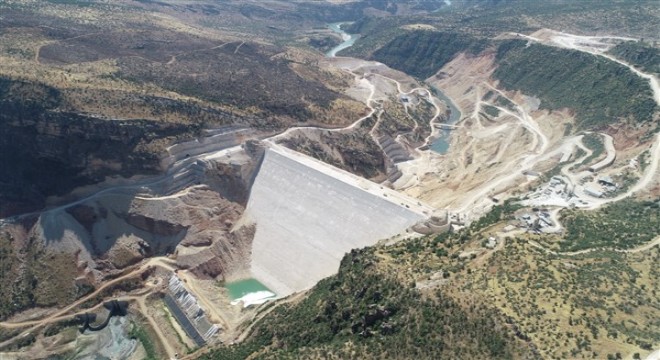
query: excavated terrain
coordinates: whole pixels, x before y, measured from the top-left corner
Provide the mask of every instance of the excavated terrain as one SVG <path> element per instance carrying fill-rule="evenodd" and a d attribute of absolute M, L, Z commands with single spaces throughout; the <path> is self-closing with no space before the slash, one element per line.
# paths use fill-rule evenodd
<path fill-rule="evenodd" d="M 573 123 L 571 116 L 565 112 L 552 112 L 538 110 L 538 101 L 520 94 L 508 94 L 499 92 L 489 76 L 494 69 L 494 54 L 485 54 L 477 57 L 460 55 L 446 65 L 426 82 L 438 88 L 454 100 L 461 113 L 457 128 L 451 131 L 451 143 L 448 153 L 442 155 L 432 152 L 424 152 L 416 159 L 400 164 L 403 175 L 394 185 L 408 194 L 422 199 L 439 208 L 448 207 L 455 210 L 472 211 L 475 218 L 493 204 L 492 200 L 511 186 L 508 180 L 498 185 L 498 179 L 517 179 L 524 184 L 528 180 L 523 174 L 522 160 L 535 154 L 541 154 L 561 140 L 565 124 Z M 509 109 L 500 104 L 503 98 L 509 98 L 522 107 Z M 483 110 L 486 105 L 499 107 L 497 116 L 490 115 Z M 543 163 L 537 163 L 532 167 L 536 170 L 544 170 Z M 528 123 L 522 122 L 523 114 L 528 114 L 531 118 Z"/>
<path fill-rule="evenodd" d="M 0 27 L 0 168 L 12 170 L 0 172 L 0 330 L 0 349 L 14 359 L 60 355 L 174 358 L 196 348 L 189 331 L 203 315 L 204 330 L 221 329 L 211 340 L 231 344 L 260 336 L 252 327 L 282 304 L 298 305 L 318 282 L 337 273 L 341 260 L 358 248 L 384 244 L 378 262 L 404 285 L 431 297 L 459 296 L 461 304 L 472 296 L 485 296 L 509 317 L 506 323 L 520 340 L 536 346 L 549 330 L 528 325 L 529 317 L 506 308 L 503 292 L 477 293 L 493 285 L 490 280 L 478 290 L 466 284 L 502 275 L 509 261 L 492 262 L 526 247 L 555 259 L 612 250 L 615 255 L 643 253 L 657 245 L 658 237 L 633 249 L 590 248 L 561 253 L 564 209 L 595 210 L 633 195 L 650 203 L 660 194 L 660 137 L 652 133 L 648 124 L 633 128 L 626 121 L 584 132 L 571 109 L 546 110 L 542 99 L 506 89 L 495 78 L 498 61 L 497 41 L 513 38 L 606 57 L 647 80 L 657 103 L 657 79 L 609 56 L 605 51 L 626 38 L 578 36 L 546 29 L 525 35 L 508 31 L 478 51 L 460 52 L 424 81 L 380 63 L 346 57 L 324 57 L 304 44 L 326 49 L 338 35 L 322 25 L 335 15 L 322 5 L 321 23 L 306 18 L 291 29 L 275 27 L 292 8 L 313 11 L 316 7 L 277 1 L 264 5 L 231 1 L 221 4 L 165 4 L 154 2 L 104 4 L 64 16 L 70 4 L 57 4 L 49 14 L 33 7 L 28 13 L 50 25 L 44 25 L 10 5 Z M 99 310 L 103 301 L 113 298 L 130 303 L 130 316 L 113 322 L 105 333 L 77 335 L 71 316 Z M 232 294 L 231 285 L 244 280 L 260 282 L 273 306 Z M 379 291 L 370 298 L 365 323 L 384 315 Z M 508 212 L 512 196 L 523 199 L 514 205 L 541 215 L 525 229 L 523 210 Z M 242 26 L 225 32 L 221 27 L 237 20 L 220 11 L 230 9 L 245 18 Z M 361 11 L 382 15 L 407 10 L 394 5 L 385 9 L 354 6 Z M 175 307 L 165 300 L 178 294 L 169 285 L 174 279 L 187 296 Z M 447 153 L 434 152 L 434 141 L 450 132 Z M 172 317 L 178 306 L 193 310 L 188 324 Z M 433 30 L 435 25 L 397 25 L 396 31 Z M 606 179 L 624 185 L 599 196 L 592 189 L 607 189 Z M 386 337 L 398 324 L 383 323 L 381 335 Z M 351 324 L 351 336 L 373 336 Z M 455 124 L 453 108 L 442 94 L 451 99 L 461 113 Z M 439 234 L 466 226 L 467 231 L 445 237 Z M 645 253 L 639 265 L 651 268 L 652 259 Z M 624 341 L 608 334 L 604 342 L 619 345 Z M 367 285 L 353 297 L 363 298 Z M 330 302 L 323 315 L 334 311 Z"/>

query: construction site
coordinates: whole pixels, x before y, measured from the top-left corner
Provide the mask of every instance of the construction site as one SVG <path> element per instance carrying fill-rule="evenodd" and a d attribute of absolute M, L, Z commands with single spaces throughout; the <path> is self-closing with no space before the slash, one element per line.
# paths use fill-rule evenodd
<path fill-rule="evenodd" d="M 658 185 L 660 134 L 634 146 L 622 145 L 628 138 L 621 133 L 565 131 L 574 119 L 568 110 L 549 111 L 540 106 L 540 99 L 514 91 L 504 91 L 491 77 L 496 67 L 493 53 L 477 56 L 459 54 L 424 82 L 377 62 L 338 56 L 332 51 L 319 62 L 329 70 L 343 73 L 351 85 L 345 94 L 366 106 L 367 113 L 343 127 L 328 128 L 314 125 L 293 126 L 277 133 L 240 126 L 225 126 L 201 131 L 195 139 L 174 143 L 158 159 L 165 170 L 158 175 L 108 181 L 76 190 L 68 203 L 0 220 L 14 239 L 34 239 L 48 251 L 76 255 L 65 260 L 75 264 L 73 292 L 91 288 L 62 307 L 28 309 L 0 322 L 0 328 L 11 333 L 0 338 L 1 359 L 39 358 L 51 353 L 80 352 L 82 358 L 118 353 L 125 358 L 140 358 L 153 353 L 164 358 L 182 358 L 210 345 L 239 343 L 249 335 L 254 324 L 279 305 L 299 300 L 320 281 L 337 273 L 343 257 L 355 249 L 460 231 L 512 197 L 522 206 L 505 227 L 484 238 L 482 248 L 461 253 L 461 259 L 502 250 L 507 237 L 517 233 L 560 234 L 563 230 L 560 213 L 563 209 L 596 209 Z M 571 36 L 541 32 L 529 40 L 605 56 L 568 40 Z M 105 299 L 120 302 L 104 306 L 110 315 L 99 326 L 93 311 L 102 309 Z M 374 175 L 368 179 L 353 164 L 374 164 Z M 368 150 L 342 152 L 350 141 L 371 146 Z M 60 330 L 71 326 L 72 319 L 83 325 L 83 335 Z M 660 103 L 660 93 L 654 76 L 649 77 L 655 100 Z M 35 344 L 27 353 L 19 348 L 25 338 Z M 155 341 L 151 349 L 144 343 L 142 331 Z M 444 273 L 433 278 L 433 284 L 442 284 Z M 348 36 L 343 46 L 350 47 L 356 38 Z M 34 335 L 45 329 L 54 335 Z M 599 145 L 590 147 L 586 137 Z M 378 156 L 367 158 L 374 149 Z"/>

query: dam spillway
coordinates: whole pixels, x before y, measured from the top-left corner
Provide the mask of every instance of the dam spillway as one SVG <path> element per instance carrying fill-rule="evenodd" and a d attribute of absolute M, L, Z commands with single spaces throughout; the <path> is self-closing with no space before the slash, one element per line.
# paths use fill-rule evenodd
<path fill-rule="evenodd" d="M 294 292 L 310 288 L 320 280 L 337 272 L 341 260 L 345 253 L 352 249 L 373 245 L 380 240 L 402 233 L 411 226 L 429 217 L 434 209 L 395 191 L 286 148 L 274 145 L 266 149 L 263 161 L 253 184 L 245 214 L 246 220 L 256 224 L 256 231 L 252 246 L 251 274 L 279 296 L 285 296 Z"/>

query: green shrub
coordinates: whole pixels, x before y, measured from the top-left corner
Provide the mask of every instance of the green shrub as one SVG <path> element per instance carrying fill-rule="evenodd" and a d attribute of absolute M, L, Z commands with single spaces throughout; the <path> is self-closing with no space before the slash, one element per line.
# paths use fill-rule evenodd
<path fill-rule="evenodd" d="M 520 40 L 508 40 L 500 43 L 496 56 L 497 68 L 493 74 L 494 78 L 500 80 L 500 86 L 510 90 L 519 90 L 526 94 L 535 96 L 541 99 L 541 108 L 553 110 L 564 108 L 572 109 L 575 113 L 580 128 L 599 128 L 626 118 L 638 122 L 650 122 L 658 108 L 653 99 L 649 84 L 642 78 L 636 75 L 626 67 L 605 58 L 574 50 L 562 49 Z"/>
<path fill-rule="evenodd" d="M 420 78 L 425 78 L 434 74 L 443 66 L 454 58 L 458 53 L 466 51 L 472 54 L 476 54 L 484 50 L 487 44 L 487 40 L 475 38 L 465 34 L 419 30 L 404 33 L 396 37 L 383 47 L 374 52 L 372 58 L 389 66 Z"/>

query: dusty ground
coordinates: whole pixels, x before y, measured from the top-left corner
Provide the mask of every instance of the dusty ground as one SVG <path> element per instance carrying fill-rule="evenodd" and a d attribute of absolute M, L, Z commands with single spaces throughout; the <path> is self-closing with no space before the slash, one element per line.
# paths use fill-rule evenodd
<path fill-rule="evenodd" d="M 471 58 L 460 55 L 427 81 L 440 89 L 455 102 L 461 111 L 461 118 L 456 129 L 452 131 L 451 145 L 448 153 L 443 155 L 428 151 L 420 153 L 418 158 L 399 165 L 405 175 L 394 185 L 410 195 L 420 198 L 438 208 L 447 208 L 471 213 L 471 217 L 475 218 L 493 204 L 492 198 L 511 188 L 511 182 L 525 184 L 529 181 L 521 172 L 539 166 L 538 157 L 548 150 L 558 145 L 563 134 L 564 124 L 572 122 L 572 118 L 565 112 L 550 113 L 537 110 L 538 101 L 519 94 L 507 94 L 497 91 L 489 76 L 493 70 L 493 55 L 476 58 Z M 498 108 L 499 114 L 493 117 L 482 110 L 483 104 Z M 502 105 L 498 98 L 507 98 L 518 106 L 510 109 Z"/>
<path fill-rule="evenodd" d="M 408 150 L 413 159 L 395 164 L 402 176 L 392 184 L 396 189 L 435 207 L 465 214 L 471 219 L 477 218 L 504 197 L 525 193 L 538 183 L 538 177 L 525 175 L 525 171 L 540 173 L 551 169 L 565 156 L 574 156 L 581 143 L 577 137 L 565 134 L 566 125 L 574 123 L 569 111 L 550 112 L 538 109 L 539 100 L 519 93 L 501 92 L 489 78 L 494 68 L 492 54 L 475 58 L 460 55 L 427 81 L 453 99 L 463 115 L 452 134 L 450 151 L 443 155 L 421 149 L 396 135 L 396 141 Z M 229 234 L 243 224 L 236 223 L 244 205 L 224 200 L 220 194 L 203 187 L 194 187 L 170 195 L 130 197 L 136 194 L 123 194 L 113 198 L 101 197 L 85 203 L 84 211 L 67 212 L 63 209 L 46 216 L 35 232 L 45 238 L 57 238 L 56 233 L 61 230 L 60 245 L 80 249 L 79 260 L 93 266 L 94 260 L 92 254 L 99 239 L 107 239 L 109 229 L 117 229 L 110 238 L 114 243 L 107 250 L 109 261 L 118 269 L 130 267 L 133 263 L 150 264 L 142 260 L 138 237 L 151 239 L 150 248 L 162 243 L 175 246 L 156 253 L 161 254 L 176 252 L 179 257 L 178 265 L 189 269 L 178 273 L 204 307 L 211 321 L 222 325 L 219 341 L 228 343 L 241 338 L 247 325 L 257 314 L 259 307 L 245 309 L 238 305 L 231 305 L 227 292 L 216 279 L 243 278 L 247 273 L 251 235 L 249 231 L 234 237 Z M 353 84 L 345 91 L 348 96 L 366 105 L 369 111 L 364 117 L 343 118 L 329 124 L 347 126 L 324 131 L 313 125 L 287 130 L 271 140 L 277 140 L 301 131 L 320 141 L 319 131 L 349 133 L 375 118 L 370 134 L 374 137 L 383 123 L 382 110 L 389 109 L 401 116 L 410 109 L 402 103 L 401 95 L 410 95 L 411 102 L 421 101 L 424 86 L 406 75 L 378 63 L 348 58 L 321 59 L 321 67 L 331 70 L 338 89 L 347 84 Z M 657 174 L 660 146 L 653 142 L 638 143 L 639 134 L 611 127 L 607 132 L 613 139 L 618 159 L 600 175 L 614 176 L 629 170 L 644 181 L 631 189 L 652 194 L 660 193 Z M 141 296 L 137 300 L 168 352 L 187 352 L 192 344 L 158 301 Z M 541 32 L 530 36 L 535 41 L 544 41 L 593 53 L 599 53 L 611 43 L 605 38 L 580 38 L 564 34 Z M 30 310 L 10 322 L 29 321 L 30 326 L 50 321 L 73 309 L 66 308 L 60 311 Z M 97 74 L 94 78 L 82 79 L 98 86 L 112 86 L 101 76 L 117 70 L 114 63 L 100 61 L 91 69 L 75 68 L 76 72 Z M 430 125 L 447 109 L 440 101 L 428 94 L 436 112 L 426 114 L 428 123 L 414 126 Z M 480 263 L 486 263 L 490 255 L 478 249 L 466 249 L 465 257 L 476 254 Z M 50 81 L 58 81 L 55 72 L 43 69 L 29 73 L 34 77 L 43 76 Z M 219 242 L 230 243 L 232 249 L 243 246 L 241 251 L 220 251 L 212 247 Z M 505 245 L 506 232 L 499 230 L 494 234 L 500 239 L 494 252 L 500 251 Z M 22 64 L 0 62 L 0 73 Z M 644 169 L 638 164 L 644 153 L 648 154 Z M 353 108 L 346 116 L 360 112 L 353 102 L 348 102 Z M 599 206 L 611 200 L 592 200 L 592 206 Z M 580 172 L 567 176 L 577 182 L 580 178 Z M 297 73 L 308 76 L 304 68 L 293 68 Z M 65 83 L 78 83 L 79 79 L 64 79 Z M 166 94 L 161 88 L 148 91 Z M 89 218 L 91 212 L 101 218 Z M 300 54 L 288 53 L 294 59 Z"/>

